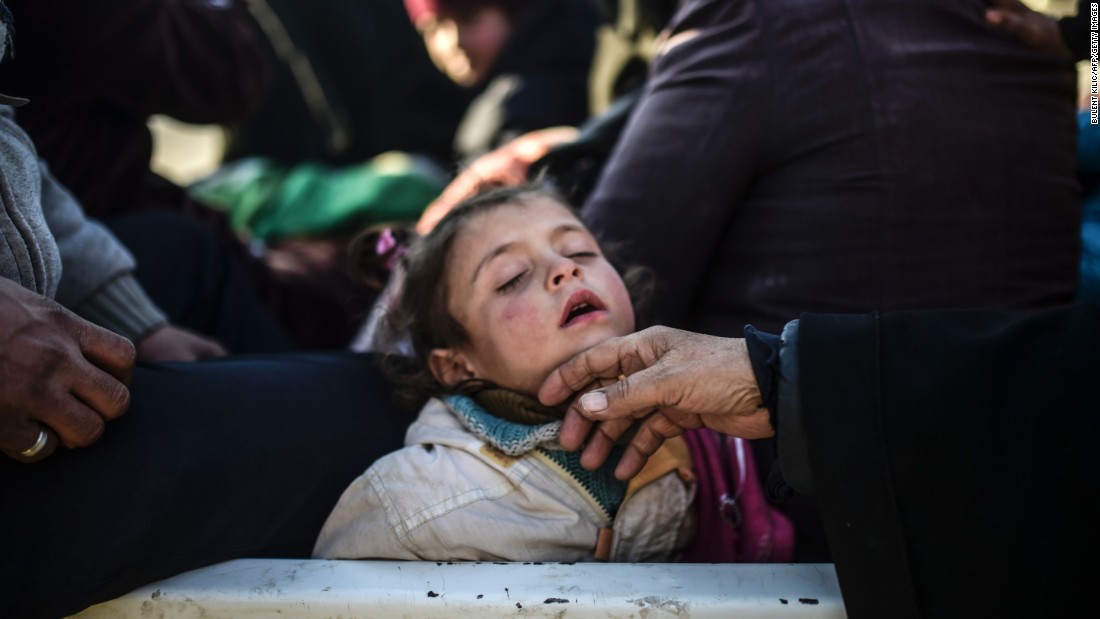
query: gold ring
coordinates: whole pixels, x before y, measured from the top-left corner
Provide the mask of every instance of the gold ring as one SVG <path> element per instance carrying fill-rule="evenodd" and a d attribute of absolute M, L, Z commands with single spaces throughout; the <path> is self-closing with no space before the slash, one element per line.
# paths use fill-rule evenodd
<path fill-rule="evenodd" d="M 44 449 L 48 442 L 48 435 L 44 429 L 40 429 L 36 442 L 29 448 L 19 453 L 24 457 L 30 458 L 35 456 Z"/>

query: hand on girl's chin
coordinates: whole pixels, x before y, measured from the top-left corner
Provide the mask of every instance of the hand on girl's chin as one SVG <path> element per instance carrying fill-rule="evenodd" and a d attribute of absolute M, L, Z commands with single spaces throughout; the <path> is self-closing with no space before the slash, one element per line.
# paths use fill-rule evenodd
<path fill-rule="evenodd" d="M 590 331 L 578 330 L 572 333 L 563 330 L 562 337 L 568 337 L 576 343 L 571 346 L 563 347 L 557 357 L 549 362 L 539 373 L 523 378 L 513 377 L 514 382 L 506 380 L 489 380 L 494 384 L 502 388 L 536 397 L 539 389 L 545 380 L 560 366 L 582 352 L 604 341 L 627 333 L 618 334 L 608 331 L 594 330 Z"/>
<path fill-rule="evenodd" d="M 595 316 L 587 322 L 575 325 L 571 324 L 563 327 L 562 336 L 570 338 L 574 344 L 565 348 L 560 358 L 550 365 L 543 379 L 547 378 L 553 371 L 577 355 L 594 346 L 613 338 L 628 335 L 632 330 L 616 330 L 609 324 L 600 324 L 599 316 Z M 574 326 L 581 327 L 582 325 L 602 328 L 595 328 L 570 330 Z M 588 315 L 577 318 L 582 320 Z M 600 314 L 607 314 L 606 310 Z"/>

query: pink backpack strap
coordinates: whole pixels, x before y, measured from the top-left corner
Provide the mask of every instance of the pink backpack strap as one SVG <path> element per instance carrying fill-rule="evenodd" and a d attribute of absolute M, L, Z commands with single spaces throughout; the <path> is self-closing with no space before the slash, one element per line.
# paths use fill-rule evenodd
<path fill-rule="evenodd" d="M 698 522 L 696 537 L 680 559 L 685 562 L 740 562 L 744 563 L 789 562 L 794 554 L 794 527 L 790 520 L 766 501 L 761 482 L 757 475 L 750 443 L 743 439 L 727 436 L 703 428 L 686 432 L 684 438 L 690 452 L 697 479 L 696 514 Z"/>

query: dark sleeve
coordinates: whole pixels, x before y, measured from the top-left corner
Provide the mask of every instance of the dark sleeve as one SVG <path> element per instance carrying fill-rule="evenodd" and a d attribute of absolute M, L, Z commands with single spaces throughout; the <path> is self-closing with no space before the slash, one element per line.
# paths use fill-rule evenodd
<path fill-rule="evenodd" d="M 636 262 L 652 267 L 662 285 L 658 309 L 661 322 L 682 326 L 703 278 L 720 248 L 723 234 L 749 184 L 761 139 L 761 124 L 745 120 L 767 118 L 765 102 L 770 86 L 764 52 L 749 4 L 710 0 L 690 3 L 673 21 L 673 41 L 680 41 L 654 61 L 653 75 L 582 214 L 591 228 L 605 240 L 626 243 L 626 254 Z"/>
<path fill-rule="evenodd" d="M 1066 45 L 1071 51 L 1075 60 L 1080 61 L 1090 58 L 1091 7 L 1091 3 L 1084 0 L 1079 0 L 1077 15 L 1058 20 L 1059 29 Z"/>
<path fill-rule="evenodd" d="M 773 463 L 772 470 L 766 479 L 765 488 L 770 501 L 782 504 L 794 492 L 809 496 L 814 494 L 811 468 L 807 453 L 805 433 L 802 427 L 797 350 L 799 323 L 797 319 L 786 324 L 780 336 L 761 332 L 747 324 L 744 333 L 747 349 L 763 402 L 770 412 L 770 423 L 776 434 L 778 461 Z"/>
<path fill-rule="evenodd" d="M 1089 604 L 1078 593 L 1100 578 L 1095 557 L 1097 536 L 1094 518 L 1082 507 L 1086 497 L 1098 496 L 1095 438 L 1100 430 L 1096 389 L 1100 368 L 1100 311 L 1086 304 L 1042 313 L 914 312 L 869 316 L 803 315 L 800 322 L 798 350 L 802 417 L 807 436 L 815 490 L 850 617 L 941 615 L 945 612 L 977 616 L 1077 615 Z"/>
<path fill-rule="evenodd" d="M 768 408 L 772 415 L 772 427 L 776 427 L 774 422 L 779 396 L 778 381 L 781 337 L 773 334 L 761 332 L 751 325 L 746 325 L 743 332 L 752 367 L 764 406 Z"/>
<path fill-rule="evenodd" d="M 71 84 L 71 97 L 99 102 L 106 99 L 141 117 L 160 112 L 191 123 L 213 123 L 239 119 L 261 101 L 269 79 L 269 60 L 246 4 L 240 0 L 57 0 L 47 2 L 16 0 L 17 27 L 29 37 L 19 41 L 19 53 L 34 54 L 42 71 L 53 70 L 59 83 Z"/>

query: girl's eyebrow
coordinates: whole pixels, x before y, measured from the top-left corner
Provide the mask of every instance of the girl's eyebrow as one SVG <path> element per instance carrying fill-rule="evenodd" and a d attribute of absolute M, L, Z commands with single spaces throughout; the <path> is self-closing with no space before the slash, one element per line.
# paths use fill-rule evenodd
<path fill-rule="evenodd" d="M 516 244 L 516 242 L 508 242 L 496 247 L 479 262 L 475 270 L 471 279 L 471 284 L 475 283 L 483 267 L 497 257 L 510 251 Z M 577 223 L 564 223 L 554 228 L 549 235 L 550 240 L 555 240 L 564 234 L 570 232 L 578 232 L 589 234 L 586 228 Z"/>
<path fill-rule="evenodd" d="M 549 237 L 553 240 L 568 232 L 579 232 L 589 234 L 588 230 L 578 223 L 564 223 L 554 228 Z"/>
<path fill-rule="evenodd" d="M 495 258 L 500 255 L 507 252 L 515 246 L 515 242 L 508 242 L 497 247 L 483 258 L 476 267 L 471 280 L 471 284 L 475 282 L 483 267 Z"/>

